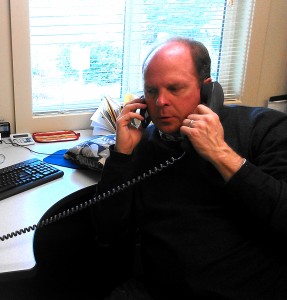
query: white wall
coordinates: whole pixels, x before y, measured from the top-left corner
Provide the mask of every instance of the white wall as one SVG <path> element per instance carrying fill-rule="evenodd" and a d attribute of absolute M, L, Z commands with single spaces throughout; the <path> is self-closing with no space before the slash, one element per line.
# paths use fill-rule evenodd
<path fill-rule="evenodd" d="M 287 0 L 257 0 L 255 8 L 254 23 L 251 35 L 251 40 L 246 77 L 246 81 L 243 92 L 242 101 L 243 104 L 253 106 L 266 106 L 269 97 L 276 95 L 287 94 L 287 20 L 286 16 L 287 8 Z M 12 132 L 15 132 L 14 106 L 13 95 L 13 80 L 11 54 L 11 50 L 9 0 L 0 0 L 0 99 L 0 120 L 10 121 Z M 243 0 L 233 0 L 237 2 Z"/>
<path fill-rule="evenodd" d="M 9 121 L 11 126 L 11 131 L 15 130 L 14 110 L 13 89 L 12 63 L 11 54 L 10 24 L 9 4 L 9 0 L 0 0 L 0 120 Z"/>
<path fill-rule="evenodd" d="M 287 0 L 257 0 L 255 8 L 254 20 L 251 35 L 251 39 L 245 87 L 243 93 L 242 102 L 247 105 L 254 106 L 266 106 L 269 98 L 275 95 L 287 94 L 287 20 L 286 16 L 287 8 Z"/>

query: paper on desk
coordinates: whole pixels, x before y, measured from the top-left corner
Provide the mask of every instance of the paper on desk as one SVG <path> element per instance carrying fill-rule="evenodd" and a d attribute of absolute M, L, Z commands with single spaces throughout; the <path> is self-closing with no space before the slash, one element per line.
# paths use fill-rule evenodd
<path fill-rule="evenodd" d="M 116 119 L 120 113 L 121 111 L 121 107 L 120 103 L 107 96 L 104 96 L 99 107 L 98 108 L 91 118 L 92 122 L 91 125 L 93 128 L 93 135 L 105 135 L 113 133 L 115 133 L 116 129 Z"/>

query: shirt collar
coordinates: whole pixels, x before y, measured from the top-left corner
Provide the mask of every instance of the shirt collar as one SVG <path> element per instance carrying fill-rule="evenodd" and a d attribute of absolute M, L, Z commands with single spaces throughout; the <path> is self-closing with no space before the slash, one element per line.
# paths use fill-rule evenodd
<path fill-rule="evenodd" d="M 159 133 L 162 140 L 175 142 L 179 142 L 183 140 L 184 139 L 182 135 L 179 132 L 177 133 L 170 134 L 164 133 L 159 130 Z"/>

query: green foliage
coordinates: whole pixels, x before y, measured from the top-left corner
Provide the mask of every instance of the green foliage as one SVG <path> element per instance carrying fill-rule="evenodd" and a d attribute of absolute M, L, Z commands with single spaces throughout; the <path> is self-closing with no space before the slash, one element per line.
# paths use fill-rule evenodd
<path fill-rule="evenodd" d="M 92 82 L 97 83 L 98 86 L 104 86 L 109 83 L 119 83 L 121 79 L 122 67 L 122 56 L 121 58 L 122 50 L 118 46 L 110 44 L 105 43 L 101 44 L 95 44 L 85 45 L 90 48 L 90 69 L 84 70 L 83 74 L 83 78 L 85 82 Z"/>
<path fill-rule="evenodd" d="M 90 48 L 90 68 L 83 71 L 83 83 L 95 83 L 99 86 L 104 86 L 109 83 L 119 83 L 121 79 L 122 66 L 121 65 L 121 56 L 122 50 L 117 46 L 112 44 L 102 43 L 81 43 L 79 46 L 82 48 Z M 65 78 L 70 79 L 74 78 L 78 79 L 79 75 L 79 71 L 72 68 L 71 59 L 71 47 L 74 45 L 68 44 L 61 46 L 61 50 L 59 54 L 57 62 L 57 66 L 62 73 Z"/>

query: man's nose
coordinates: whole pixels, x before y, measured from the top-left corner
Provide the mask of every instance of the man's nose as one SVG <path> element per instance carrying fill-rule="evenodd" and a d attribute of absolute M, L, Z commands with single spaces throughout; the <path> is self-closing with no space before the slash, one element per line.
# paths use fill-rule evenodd
<path fill-rule="evenodd" d="M 163 106 L 167 105 L 168 103 L 167 96 L 163 93 L 159 93 L 157 98 L 156 101 L 156 105 L 160 107 Z"/>

